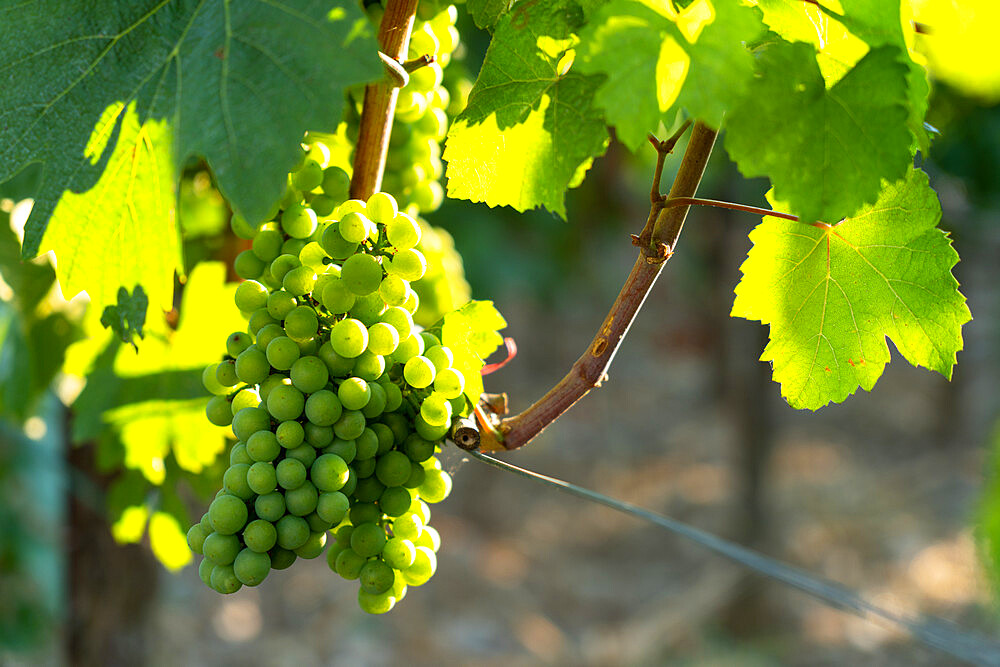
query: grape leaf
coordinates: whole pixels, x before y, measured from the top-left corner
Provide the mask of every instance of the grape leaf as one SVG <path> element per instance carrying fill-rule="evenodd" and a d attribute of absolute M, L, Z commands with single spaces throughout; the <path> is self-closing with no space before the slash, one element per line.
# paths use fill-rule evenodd
<path fill-rule="evenodd" d="M 924 172 L 912 168 L 905 179 L 885 186 L 876 202 L 836 225 L 811 225 L 768 217 L 749 235 L 754 244 L 741 269 L 744 276 L 737 287 L 732 314 L 770 325 L 770 340 L 760 358 L 773 364 L 773 379 L 781 384 L 782 395 L 792 407 L 816 410 L 831 401 L 840 402 L 860 387 L 870 391 L 891 358 L 886 337 L 909 362 L 935 370 L 949 379 L 962 343 L 961 326 L 972 318 L 951 271 L 958 258 L 946 233 L 936 228 L 942 210 Z M 773 202 L 776 210 L 785 206 Z"/>
<path fill-rule="evenodd" d="M 604 117 L 594 106 L 594 90 L 600 79 L 568 71 L 568 54 L 574 42 L 573 32 L 583 23 L 582 9 L 569 0 L 523 4 L 523 12 L 514 11 L 501 18 L 465 111 L 456 119 L 449 132 L 443 158 L 447 161 L 448 196 L 496 205 L 509 205 L 520 211 L 543 206 L 565 218 L 564 194 L 582 170 L 588 169 L 592 159 L 604 152 L 608 138 Z"/>
<path fill-rule="evenodd" d="M 72 257 L 74 286 L 87 288 L 95 302 L 110 303 L 119 285 L 144 284 L 153 302 L 165 306 L 163 294 L 179 259 L 171 192 L 178 168 L 192 155 L 203 155 L 212 168 L 221 191 L 245 218 L 260 219 L 285 189 L 285 175 L 299 157 L 297 144 L 306 129 L 335 130 L 346 86 L 378 78 L 382 71 L 367 21 L 354 2 L 310 0 L 286 0 L 282 3 L 172 0 L 147 0 L 139 2 L 40 0 L 0 8 L 0 23 L 19 27 L 0 43 L 0 68 L 6 80 L 0 91 L 0 122 L 5 140 L 0 148 L 0 183 L 33 162 L 44 162 L 42 182 L 26 230 L 23 253 L 32 257 L 43 245 L 58 250 L 60 276 L 64 278 L 64 254 L 80 253 L 80 274 Z M 100 253 L 90 261 L 92 247 L 77 247 L 94 239 L 114 242 L 113 254 Z M 155 255 L 161 261 L 148 270 L 160 274 L 157 280 L 142 279 L 138 269 Z M 70 197 L 65 190 L 78 193 L 60 217 L 58 207 Z M 155 178 L 160 182 L 154 193 L 140 194 Z M 100 175 L 116 168 L 126 170 L 114 178 Z M 89 263 L 98 260 L 109 265 L 101 272 Z M 85 209 L 90 214 L 84 223 L 75 216 Z M 116 273 L 121 280 L 108 288 Z"/>
<path fill-rule="evenodd" d="M 444 316 L 441 329 L 441 338 L 442 344 L 452 349 L 454 354 L 453 367 L 462 372 L 465 378 L 465 395 L 473 405 L 477 404 L 484 389 L 480 371 L 484 364 L 484 360 L 504 342 L 498 331 L 506 326 L 506 322 L 491 301 L 471 301 L 460 308 Z"/>
<path fill-rule="evenodd" d="M 791 211 L 807 221 L 836 222 L 877 198 L 882 178 L 891 181 L 904 177 L 911 160 L 911 137 L 906 125 L 906 66 L 899 61 L 899 49 L 889 46 L 871 50 L 854 68 L 831 88 L 827 89 L 812 46 L 804 43 L 777 42 L 768 46 L 758 59 L 760 75 L 750 84 L 746 101 L 735 108 L 727 118 L 726 149 L 746 177 L 769 176 L 777 198 L 788 203 Z"/>
<path fill-rule="evenodd" d="M 604 109 L 608 123 L 615 126 L 617 136 L 633 151 L 644 143 L 648 132 L 656 131 L 661 122 L 669 128 L 679 108 L 717 128 L 724 113 L 740 99 L 753 75 L 753 58 L 744 43 L 761 34 L 763 27 L 756 11 L 734 2 L 699 0 L 677 13 L 668 2 L 654 6 L 635 0 L 616 0 L 600 8 L 581 32 L 576 69 L 580 72 L 607 76 L 596 95 L 595 103 Z"/>
<path fill-rule="evenodd" d="M 137 285 L 131 296 L 124 287 L 120 287 L 118 293 L 118 304 L 114 306 L 107 306 L 102 313 L 100 321 L 103 326 L 112 330 L 122 341 L 131 344 L 138 352 L 138 347 L 133 338 L 137 335 L 141 340 L 144 336 L 143 331 L 148 303 L 148 299 L 141 285 Z"/>
<path fill-rule="evenodd" d="M 925 27 L 925 31 L 915 36 L 915 48 L 926 57 L 928 68 L 935 78 L 960 90 L 965 94 L 979 98 L 988 105 L 1000 103 L 1000 63 L 996 56 L 995 28 L 1000 22 L 1000 5 L 993 1 L 956 2 L 952 0 L 927 0 L 919 3 L 911 3 L 917 21 Z"/>
<path fill-rule="evenodd" d="M 518 0 L 469 0 L 466 5 L 469 13 L 472 17 L 477 27 L 484 29 L 492 29 L 503 15 L 509 12 L 514 5 L 517 4 Z M 526 5 L 533 4 L 539 0 L 526 0 L 522 3 Z"/>

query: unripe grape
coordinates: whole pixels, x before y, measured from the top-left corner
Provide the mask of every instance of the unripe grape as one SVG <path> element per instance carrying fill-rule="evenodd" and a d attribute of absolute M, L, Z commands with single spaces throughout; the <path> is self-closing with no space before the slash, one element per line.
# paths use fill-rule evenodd
<path fill-rule="evenodd" d="M 267 303 L 268 291 L 266 287 L 257 281 L 251 280 L 246 280 L 238 285 L 234 295 L 234 300 L 237 307 L 242 311 L 249 312 L 265 307 Z"/>
<path fill-rule="evenodd" d="M 218 592 L 224 594 L 232 594 L 239 590 L 243 585 L 236 576 L 232 565 L 216 565 L 213 569 L 210 577 L 211 587 Z"/>
<path fill-rule="evenodd" d="M 346 260 L 342 266 L 341 277 L 346 287 L 359 297 L 370 294 L 378 289 L 383 277 L 382 265 L 375 256 L 361 253 L 352 256 Z"/>
<path fill-rule="evenodd" d="M 281 218 L 281 226 L 285 233 L 294 238 L 299 239 L 306 239 L 315 231 L 317 223 L 316 213 L 313 210 L 300 204 L 296 204 L 283 211 Z"/>
<path fill-rule="evenodd" d="M 335 352 L 342 357 L 353 358 L 361 354 L 366 348 L 368 344 L 368 329 L 358 320 L 349 318 L 336 323 L 330 332 L 330 342 Z"/>
<path fill-rule="evenodd" d="M 231 407 L 230 401 L 224 396 L 217 395 L 210 398 L 206 405 L 206 418 L 213 424 L 217 426 L 226 426 L 232 423 L 234 418 Z"/>
<path fill-rule="evenodd" d="M 292 183 L 295 188 L 306 193 L 318 187 L 322 184 L 324 177 L 324 171 L 321 166 L 316 160 L 307 158 L 301 168 L 292 174 Z"/>
<path fill-rule="evenodd" d="M 435 365 L 426 357 L 417 355 L 407 360 L 404 366 L 403 375 L 407 383 L 416 388 L 423 388 L 428 386 L 433 382 L 435 375 Z"/>
<path fill-rule="evenodd" d="M 375 223 L 386 224 L 397 215 L 398 209 L 396 201 L 392 196 L 385 192 L 379 192 L 372 195 L 366 202 L 366 210 L 370 219 Z"/>

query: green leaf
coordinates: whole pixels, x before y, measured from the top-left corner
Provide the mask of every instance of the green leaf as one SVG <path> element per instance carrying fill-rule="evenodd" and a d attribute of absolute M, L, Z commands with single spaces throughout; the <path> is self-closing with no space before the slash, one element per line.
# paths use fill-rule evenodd
<path fill-rule="evenodd" d="M 483 384 L 480 372 L 487 357 L 491 354 L 504 342 L 498 331 L 506 326 L 506 322 L 491 301 L 471 301 L 460 308 L 445 315 L 441 329 L 441 342 L 453 351 L 454 356 L 453 367 L 461 371 L 465 377 L 465 394 L 473 405 L 477 404 L 483 391 Z"/>
<path fill-rule="evenodd" d="M 447 161 L 448 193 L 451 197 L 484 202 L 490 206 L 509 205 L 520 211 L 543 206 L 565 218 L 564 194 L 581 170 L 586 170 L 593 159 L 604 152 L 608 138 L 605 122 L 594 104 L 594 90 L 600 79 L 569 71 L 569 53 L 575 41 L 574 33 L 583 23 L 582 9 L 570 0 L 524 4 L 527 19 L 521 20 L 516 10 L 501 18 L 465 111 L 457 118 L 449 132 L 443 158 Z"/>
<path fill-rule="evenodd" d="M 179 570 L 188 564 L 192 559 L 192 554 L 187 544 L 186 532 L 176 517 L 163 511 L 155 511 L 150 518 L 148 528 L 151 549 L 159 561 L 171 571 Z"/>
<path fill-rule="evenodd" d="M 131 344 L 138 352 L 138 346 L 133 338 L 137 335 L 141 340 L 144 336 L 143 331 L 148 303 L 148 299 L 141 285 L 136 286 L 131 296 L 123 286 L 118 289 L 118 304 L 114 306 L 107 306 L 103 311 L 99 322 L 106 328 L 110 328 L 123 342 Z"/>
<path fill-rule="evenodd" d="M 760 358 L 773 364 L 773 379 L 781 384 L 782 395 L 792 407 L 816 410 L 831 401 L 840 402 L 860 387 L 870 391 L 891 358 L 886 337 L 910 363 L 935 370 L 949 379 L 962 343 L 961 326 L 972 318 L 951 271 L 958 258 L 947 235 L 936 227 L 942 211 L 923 171 L 913 169 L 903 181 L 884 185 L 877 202 L 836 225 L 811 225 L 768 217 L 749 235 L 754 245 L 742 267 L 743 277 L 737 289 L 732 314 L 770 325 L 770 341 Z"/>
<path fill-rule="evenodd" d="M 596 104 L 604 109 L 608 123 L 615 126 L 617 136 L 633 151 L 645 142 L 647 134 L 656 131 L 660 124 L 670 127 L 678 109 L 685 108 L 690 115 L 718 128 L 725 112 L 740 100 L 753 74 L 753 59 L 745 44 L 758 36 L 763 30 L 758 14 L 750 8 L 736 3 L 716 0 L 714 6 L 703 0 L 692 4 L 679 14 L 667 3 L 655 7 L 636 0 L 616 0 L 601 8 L 581 32 L 576 69 L 582 73 L 603 74 L 607 78 L 597 91 Z"/>
<path fill-rule="evenodd" d="M 466 4 L 467 10 L 472 17 L 477 27 L 484 29 L 492 29 L 502 16 L 508 13 L 519 0 L 469 0 Z M 522 5 L 529 5 L 536 4 L 538 0 L 534 2 L 528 0 Z"/>
<path fill-rule="evenodd" d="M 48 293 L 55 281 L 55 272 L 50 264 L 44 260 L 32 262 L 22 260 L 20 242 L 11 227 L 8 213 L 0 211 L 0 276 L 14 293 L 14 303 L 23 316 L 29 316 Z"/>
<path fill-rule="evenodd" d="M 787 202 L 791 211 L 807 221 L 837 222 L 877 198 L 882 180 L 893 181 L 904 177 L 911 160 L 911 137 L 907 126 L 907 69 L 899 60 L 899 49 L 890 46 L 871 50 L 850 72 L 828 90 L 809 44 L 780 42 L 768 46 L 758 59 L 760 74 L 748 89 L 747 101 L 737 106 L 727 118 L 726 148 L 746 177 L 765 176 L 771 178 L 776 198 Z"/>
<path fill-rule="evenodd" d="M 169 0 L 73 2 L 42 0 L 11 5 L 0 11 L 0 24 L 19 26 L 0 43 L 0 68 L 5 78 L 0 97 L 5 139 L 0 149 L 0 183 L 35 161 L 44 163 L 44 177 L 26 229 L 24 253 L 31 257 L 44 245 L 57 249 L 61 277 L 66 249 L 81 243 L 114 243 L 96 257 L 111 265 L 99 275 L 92 267 L 76 278 L 99 303 L 121 285 L 145 284 L 153 303 L 164 304 L 161 286 L 179 264 L 172 203 L 164 205 L 164 193 L 170 193 L 180 166 L 193 155 L 205 156 L 223 193 L 244 218 L 259 220 L 284 191 L 286 174 L 299 157 L 298 143 L 307 129 L 334 131 L 339 120 L 346 86 L 380 78 L 382 70 L 367 20 L 354 1 L 286 0 L 282 3 Z M 143 243 L 163 256 L 159 281 L 139 280 L 134 274 L 148 254 L 129 255 L 129 250 Z M 58 230 L 45 229 L 68 189 L 79 194 Z M 126 219 L 118 202 L 140 197 Z M 141 194 L 155 178 L 160 182 L 154 193 Z M 122 169 L 117 178 L 100 178 L 104 171 Z M 118 272 L 124 278 L 109 288 L 105 283 Z M 85 221 L 76 218 L 82 210 L 90 213 Z M 127 159 L 134 148 L 136 160 Z"/>

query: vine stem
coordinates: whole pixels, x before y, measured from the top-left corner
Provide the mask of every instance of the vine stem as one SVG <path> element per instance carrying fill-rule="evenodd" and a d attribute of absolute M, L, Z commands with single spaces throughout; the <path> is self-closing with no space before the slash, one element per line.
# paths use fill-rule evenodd
<path fill-rule="evenodd" d="M 672 254 L 689 209 L 688 205 L 664 206 L 662 197 L 653 197 L 650 214 L 642 234 L 632 239 L 640 249 L 639 256 L 613 305 L 588 348 L 561 380 L 540 399 L 522 413 L 502 420 L 499 426 L 503 448 L 510 450 L 525 445 L 593 388 L 600 386 L 619 346 L 666 262 Z M 694 196 L 714 146 L 717 132 L 698 121 L 693 127 L 690 140 L 667 199 Z M 659 159 L 653 182 L 658 184 L 665 154 L 673 146 L 670 141 L 654 143 Z"/>
<path fill-rule="evenodd" d="M 668 197 L 663 202 L 663 207 L 690 206 L 707 206 L 757 214 L 769 217 L 774 217 L 796 222 L 801 222 L 800 217 L 796 215 L 749 205 L 723 201 L 692 197 Z M 822 228 L 829 228 L 833 225 L 819 221 L 805 224 Z"/>
<path fill-rule="evenodd" d="M 399 89 L 386 80 L 366 86 L 358 138 L 355 153 L 350 191 L 351 198 L 365 200 L 380 190 L 394 114 Z M 380 25 L 378 37 L 381 50 L 385 55 L 397 62 L 402 62 L 407 52 L 417 7 L 417 0 L 389 0 Z"/>

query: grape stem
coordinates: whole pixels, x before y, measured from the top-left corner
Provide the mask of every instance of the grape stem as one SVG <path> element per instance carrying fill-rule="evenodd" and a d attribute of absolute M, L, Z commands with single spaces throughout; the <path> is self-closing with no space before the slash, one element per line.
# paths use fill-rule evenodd
<path fill-rule="evenodd" d="M 367 200 L 371 195 L 380 190 L 394 114 L 399 88 L 386 80 L 366 86 L 351 181 L 350 196 L 355 199 Z M 379 30 L 378 39 L 382 54 L 398 63 L 406 57 L 417 6 L 417 0 L 388 0 Z"/>
<path fill-rule="evenodd" d="M 665 197 L 663 201 L 663 207 L 688 206 L 707 206 L 721 208 L 779 218 L 795 222 L 801 222 L 800 217 L 795 215 L 754 206 L 730 202 L 692 197 Z M 822 228 L 831 228 L 830 224 L 819 221 L 805 224 Z"/>
<path fill-rule="evenodd" d="M 668 196 L 663 198 L 658 191 L 664 160 L 686 126 L 667 141 L 651 140 L 659 156 L 654 174 L 650 213 L 642 233 L 633 237 L 633 243 L 639 247 L 639 255 L 624 285 L 592 342 L 563 379 L 533 405 L 518 415 L 500 420 L 499 430 L 502 440 L 494 447 L 483 448 L 515 449 L 525 445 L 593 388 L 598 387 L 607 377 L 607 371 L 624 337 L 666 262 L 672 255 L 690 204 L 665 205 L 667 201 L 694 197 L 715 143 L 718 132 L 697 121 L 692 128 L 689 142 Z"/>

